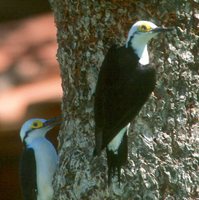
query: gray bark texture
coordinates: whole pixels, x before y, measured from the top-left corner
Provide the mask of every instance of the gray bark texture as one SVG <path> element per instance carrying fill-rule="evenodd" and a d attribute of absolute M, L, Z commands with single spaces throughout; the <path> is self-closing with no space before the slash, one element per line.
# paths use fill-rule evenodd
<path fill-rule="evenodd" d="M 58 136 L 60 163 L 55 175 L 54 183 L 55 195 L 54 199 L 59 200 L 74 199 L 97 200 L 111 199 L 144 200 L 170 200 L 174 199 L 181 200 L 199 199 L 199 101 L 199 35 L 199 16 L 197 0 L 154 0 L 148 1 L 124 0 L 89 0 L 49 0 L 54 13 L 57 30 L 58 51 L 57 56 L 60 64 L 63 92 L 62 112 L 65 119 Z M 152 21 L 156 24 L 168 27 L 175 27 L 174 31 L 165 35 L 160 35 L 149 44 L 151 64 L 157 69 L 157 81 L 156 88 L 148 101 L 132 124 L 129 136 L 129 157 L 127 165 L 122 169 L 122 182 L 120 188 L 115 178 L 111 187 L 107 187 L 107 167 L 105 153 L 92 161 L 92 155 L 94 147 L 94 118 L 93 107 L 95 87 L 99 70 L 107 50 L 113 43 L 124 44 L 128 32 L 132 24 L 138 20 L 147 20 Z"/>

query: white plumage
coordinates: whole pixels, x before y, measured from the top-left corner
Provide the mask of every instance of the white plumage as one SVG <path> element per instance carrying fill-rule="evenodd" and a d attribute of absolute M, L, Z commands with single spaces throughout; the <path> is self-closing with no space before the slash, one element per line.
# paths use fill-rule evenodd
<path fill-rule="evenodd" d="M 22 127 L 20 133 L 21 140 L 24 144 L 24 149 L 21 161 L 21 166 L 20 171 L 22 188 L 24 197 L 25 200 L 37 199 L 38 200 L 51 200 L 53 197 L 53 189 L 52 184 L 53 176 L 57 166 L 58 161 L 58 157 L 55 149 L 51 142 L 45 138 L 46 133 L 51 129 L 57 124 L 61 121 L 57 118 L 49 120 L 41 119 L 31 119 L 25 122 Z"/>

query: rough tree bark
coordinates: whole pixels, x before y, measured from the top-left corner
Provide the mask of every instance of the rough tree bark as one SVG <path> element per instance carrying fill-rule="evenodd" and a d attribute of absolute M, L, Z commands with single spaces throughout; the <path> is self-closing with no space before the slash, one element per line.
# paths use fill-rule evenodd
<path fill-rule="evenodd" d="M 125 1 L 119 0 L 102 1 L 96 0 L 79 0 L 75 1 L 67 0 L 49 0 L 54 13 L 57 29 L 58 51 L 57 55 L 61 70 L 63 93 L 62 109 L 65 120 L 59 134 L 59 150 L 60 162 L 54 180 L 55 200 L 78 199 L 145 199 L 149 200 L 164 199 L 199 199 L 199 140 L 198 136 L 199 106 L 198 100 L 199 96 L 199 77 L 198 48 L 199 44 L 198 35 L 198 27 L 199 15 L 197 14 L 199 5 L 193 0 L 173 0 L 169 1 L 163 0 L 140 1 L 132 0 Z M 156 88 L 149 100 L 133 123 L 129 141 L 129 162 L 124 168 L 122 175 L 122 183 L 119 188 L 116 180 L 109 189 L 106 184 L 107 177 L 106 172 L 107 168 L 105 155 L 91 162 L 94 145 L 93 101 L 97 76 L 105 54 L 112 43 L 124 44 L 130 26 L 136 21 L 141 19 L 150 20 L 159 25 L 172 26 L 176 28 L 173 33 L 158 37 L 150 43 L 150 59 L 157 71 L 157 83 Z"/>

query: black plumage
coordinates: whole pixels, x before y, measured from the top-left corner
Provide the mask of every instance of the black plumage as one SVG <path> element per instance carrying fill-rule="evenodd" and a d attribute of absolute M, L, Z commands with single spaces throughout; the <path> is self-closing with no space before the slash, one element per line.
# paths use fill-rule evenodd
<path fill-rule="evenodd" d="M 36 171 L 36 163 L 34 151 L 32 148 L 28 148 L 26 146 L 21 156 L 20 169 L 21 184 L 23 195 L 23 199 L 26 200 L 36 200 L 37 198 L 37 190 Z"/>
<path fill-rule="evenodd" d="M 149 65 L 140 65 L 138 56 L 135 53 L 132 47 L 117 47 L 114 45 L 109 50 L 105 58 L 101 67 L 96 88 L 94 109 L 95 117 L 95 137 L 96 147 L 95 145 L 94 155 L 99 155 L 102 150 L 109 144 L 116 135 L 134 119 L 139 112 L 153 90 L 155 86 L 155 70 Z M 125 164 L 127 160 L 127 134 L 126 129 L 117 152 L 113 152 L 107 148 L 108 174 L 109 183 L 116 170 L 118 173 L 118 178 L 120 181 L 120 174 L 121 166 Z"/>
<path fill-rule="evenodd" d="M 118 177 L 119 184 L 120 182 L 120 171 L 122 166 L 127 162 L 128 152 L 128 144 L 127 146 L 128 140 L 127 131 L 125 131 L 124 135 L 117 151 L 117 154 L 116 154 L 112 151 L 110 151 L 107 147 L 106 150 L 107 155 L 108 171 L 108 183 L 110 186 L 112 175 L 116 173 L 117 173 Z"/>

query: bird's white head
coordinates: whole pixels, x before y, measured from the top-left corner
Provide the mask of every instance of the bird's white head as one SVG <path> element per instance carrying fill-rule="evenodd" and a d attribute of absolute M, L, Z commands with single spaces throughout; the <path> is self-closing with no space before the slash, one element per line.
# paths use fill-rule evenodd
<path fill-rule="evenodd" d="M 62 123 L 61 122 L 60 118 L 53 118 L 49 120 L 39 118 L 35 118 L 27 121 L 22 125 L 20 132 L 20 137 L 22 142 L 26 144 L 30 144 L 34 139 L 38 138 L 45 137 L 46 133 L 51 129 L 58 124 Z"/>
<path fill-rule="evenodd" d="M 147 44 L 150 39 L 151 39 L 155 36 L 156 36 L 158 32 L 154 31 L 157 27 L 154 23 L 147 21 L 139 21 L 132 25 L 132 26 L 128 34 L 127 43 L 126 41 L 126 46 L 131 46 L 136 42 L 143 43 Z"/>
<path fill-rule="evenodd" d="M 132 47 L 137 55 L 140 59 L 139 62 L 144 65 L 148 64 L 149 62 L 149 58 L 147 48 L 147 43 L 159 33 L 162 32 L 169 31 L 172 29 L 165 28 L 161 28 L 154 24 L 154 23 L 147 21 L 138 21 L 132 26 L 128 34 L 128 37 L 126 43 L 126 47 Z"/>

